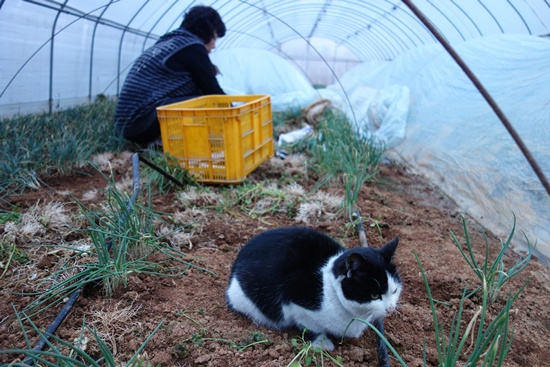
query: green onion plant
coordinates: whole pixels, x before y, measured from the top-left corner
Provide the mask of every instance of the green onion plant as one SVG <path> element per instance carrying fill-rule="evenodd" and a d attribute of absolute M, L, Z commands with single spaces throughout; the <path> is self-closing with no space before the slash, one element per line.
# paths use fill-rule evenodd
<path fill-rule="evenodd" d="M 471 319 L 467 323 L 466 329 L 461 332 L 464 300 L 468 297 L 465 289 L 463 293 L 458 310 L 454 314 L 448 335 L 444 332 L 442 323 L 438 320 L 435 304 L 424 269 L 416 252 L 415 257 L 421 272 L 426 288 L 430 302 L 430 307 L 432 312 L 437 352 L 440 366 L 445 367 L 453 367 L 457 365 L 460 357 L 466 359 L 465 366 L 503 366 L 505 358 L 511 347 L 513 336 L 513 331 L 509 329 L 510 312 L 512 304 L 526 285 L 525 283 L 515 294 L 509 296 L 505 305 L 493 320 L 488 323 L 488 308 L 489 290 L 488 283 L 484 280 L 481 288 L 483 293 L 482 304 Z M 473 341 L 466 349 L 465 347 L 469 339 Z M 426 358 L 424 353 L 424 365 L 427 366 Z M 475 330 L 477 325 L 477 333 Z"/>
<path fill-rule="evenodd" d="M 497 298 L 504 285 L 513 277 L 523 271 L 530 261 L 532 253 L 532 248 L 526 235 L 524 234 L 527 244 L 528 252 L 525 257 L 520 257 L 513 266 L 507 269 L 504 263 L 504 256 L 511 243 L 515 232 L 516 224 L 516 219 L 514 215 L 513 227 L 506 241 L 501 241 L 501 247 L 499 252 L 493 261 L 490 260 L 489 249 L 489 240 L 484 233 L 485 243 L 485 255 L 482 262 L 478 262 L 474 256 L 473 249 L 467 226 L 465 217 L 461 216 L 465 235 L 466 252 L 463 248 L 453 231 L 450 232 L 454 243 L 459 250 L 465 260 L 480 280 L 482 285 L 475 289 L 470 295 L 481 289 L 486 283 L 489 303 L 493 303 Z"/>
<path fill-rule="evenodd" d="M 185 261 L 185 254 L 163 243 L 162 238 L 155 234 L 154 222 L 162 219 L 149 206 L 145 206 L 138 200 L 132 204 L 127 195 L 118 191 L 115 184 L 111 181 L 105 206 L 97 208 L 89 208 L 79 202 L 82 213 L 89 224 L 87 231 L 93 245 L 90 250 L 84 249 L 72 249 L 78 253 L 51 275 L 52 286 L 34 295 L 39 296 L 23 310 L 32 317 L 52 306 L 59 304 L 65 298 L 87 286 L 100 286 L 109 298 L 118 287 L 127 285 L 129 276 L 133 274 L 146 274 L 175 277 L 184 274 L 191 266 L 212 273 L 206 269 L 202 268 Z M 97 261 L 83 263 L 79 260 L 83 254 Z M 164 260 L 152 259 L 152 254 L 161 254 Z"/>
<path fill-rule="evenodd" d="M 321 187 L 330 181 L 336 180 L 342 183 L 345 190 L 344 207 L 350 221 L 354 221 L 355 208 L 361 187 L 367 182 L 374 179 L 378 173 L 378 168 L 382 159 L 382 155 L 385 149 L 384 145 L 373 136 L 367 137 L 357 133 L 345 115 L 327 108 L 319 124 L 319 133 L 311 152 L 313 157 L 313 168 L 320 176 L 317 187 Z"/>
<path fill-rule="evenodd" d="M 426 274 L 418 255 L 415 251 L 414 254 L 415 258 L 419 267 L 426 289 L 432 314 L 438 362 L 438 366 L 443 367 L 467 366 L 496 367 L 504 366 L 505 359 L 511 347 L 513 339 L 513 332 L 510 328 L 509 322 L 512 305 L 526 285 L 526 283 L 516 292 L 509 296 L 504 306 L 493 319 L 489 322 L 489 288 L 487 282 L 483 281 L 481 288 L 483 293 L 482 303 L 472 317 L 468 320 L 464 320 L 464 302 L 467 298 L 467 290 L 465 289 L 460 300 L 458 309 L 454 314 L 447 333 L 445 332 L 443 324 L 437 314 L 436 301 L 433 297 Z M 399 354 L 386 338 L 370 322 L 359 319 L 355 320 L 366 324 L 377 333 L 397 360 L 401 366 L 406 367 L 406 364 Z M 426 352 L 426 345 L 424 344 L 423 365 L 428 367 Z"/>

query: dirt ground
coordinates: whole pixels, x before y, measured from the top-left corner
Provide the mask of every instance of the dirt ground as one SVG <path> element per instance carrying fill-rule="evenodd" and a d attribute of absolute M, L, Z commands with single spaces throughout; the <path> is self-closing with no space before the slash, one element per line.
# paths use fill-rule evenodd
<path fill-rule="evenodd" d="M 300 339 L 301 330 L 274 331 L 266 329 L 228 311 L 224 302 L 224 293 L 232 263 L 238 251 L 252 236 L 270 228 L 292 225 L 306 225 L 285 213 L 251 216 L 237 210 L 220 211 L 210 210 L 198 219 L 202 224 L 201 231 L 194 232 L 182 249 L 190 262 L 211 272 L 191 268 L 181 277 L 171 278 L 148 275 L 131 276 L 128 286 L 117 290 L 111 299 L 98 292 L 80 297 L 67 318 L 58 329 L 57 335 L 68 341 L 74 341 L 79 335 L 84 319 L 96 327 L 121 362 L 127 361 L 159 323 L 163 324 L 146 346 L 142 358 L 154 366 L 287 366 L 299 352 L 291 341 Z M 386 335 L 408 366 L 421 366 L 423 362 L 423 345 L 427 350 L 427 365 L 437 366 L 433 321 L 426 291 L 414 255 L 416 251 L 426 271 L 434 298 L 438 300 L 438 314 L 447 331 L 464 287 L 474 288 L 479 282 L 451 240 L 451 229 L 461 241 L 464 237 L 460 212 L 448 198 L 421 178 L 407 173 L 401 166 L 385 163 L 376 182 L 365 184 L 360 194 L 358 204 L 363 217 L 370 246 L 380 246 L 395 236 L 399 237 L 399 246 L 394 259 L 404 286 L 397 313 L 385 319 Z M 518 289 L 524 282 L 530 281 L 513 306 L 510 318 L 515 338 L 504 366 L 550 366 L 550 271 L 533 258 L 523 273 L 512 279 L 502 293 Z M 14 307 L 20 311 L 34 298 L 15 294 L 32 288 L 37 272 L 47 272 L 58 260 L 54 251 L 29 244 L 24 248 L 31 260 L 27 265 L 10 267 L 0 280 L 2 302 L 0 302 L 0 349 L 25 348 L 20 327 L 12 317 Z M 24 213 L 38 203 L 61 202 L 76 210 L 72 196 L 80 198 L 91 189 L 105 187 L 104 177 L 89 170 L 84 174 L 46 180 L 50 186 L 7 199 Z M 375 333 L 368 331 L 359 339 L 344 339 L 331 354 L 341 358 L 343 366 L 376 366 Z M 309 221 L 308 225 L 330 235 L 348 247 L 359 246 L 359 237 L 347 224 L 346 218 L 320 216 Z M 274 158 L 249 175 L 249 180 L 259 182 L 277 178 L 286 163 Z M 166 213 L 174 212 L 176 205 L 175 193 L 153 197 L 153 207 Z M 479 226 L 471 218 L 467 221 L 479 258 L 484 242 Z M 479 297 L 466 301 L 462 324 L 466 326 L 480 305 Z M 57 313 L 55 308 L 33 320 L 43 330 L 49 325 Z M 504 305 L 504 296 L 491 305 L 489 313 L 493 318 Z M 85 349 L 93 356 L 100 356 L 97 347 L 91 339 Z M 9 363 L 23 356 L 0 354 L 0 363 Z M 504 261 L 509 267 L 520 256 L 511 250 Z M 495 254 L 500 242 L 493 234 L 487 234 Z M 305 179 L 298 182 L 307 191 L 312 189 L 313 183 Z M 342 196 L 339 188 L 324 188 L 328 192 Z M 397 359 L 391 357 L 393 367 L 398 365 Z M 464 350 L 471 348 L 469 340 Z M 511 228 L 502 230 L 507 234 Z"/>

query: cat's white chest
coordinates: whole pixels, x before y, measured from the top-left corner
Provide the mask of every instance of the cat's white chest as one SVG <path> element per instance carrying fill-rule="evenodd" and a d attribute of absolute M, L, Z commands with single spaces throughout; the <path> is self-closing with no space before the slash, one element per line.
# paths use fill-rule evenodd
<path fill-rule="evenodd" d="M 335 279 L 331 271 L 336 256 L 328 262 L 321 270 L 323 278 L 323 298 L 320 309 L 315 310 L 311 310 L 292 303 L 283 306 L 283 312 L 286 323 L 302 325 L 312 332 L 319 333 L 326 333 L 340 337 L 359 337 L 368 326 L 363 321 L 353 321 L 355 317 L 370 322 L 373 318 L 370 311 L 370 307 L 354 302 L 347 301 L 341 292 L 340 284 L 341 280 Z"/>
<path fill-rule="evenodd" d="M 359 337 L 368 326 L 360 321 L 352 321 L 355 318 L 350 314 L 339 309 L 335 309 L 324 307 L 318 310 L 310 310 L 292 303 L 283 306 L 284 318 L 289 325 L 295 324 L 302 325 L 307 329 L 315 333 L 329 334 L 340 337 Z"/>

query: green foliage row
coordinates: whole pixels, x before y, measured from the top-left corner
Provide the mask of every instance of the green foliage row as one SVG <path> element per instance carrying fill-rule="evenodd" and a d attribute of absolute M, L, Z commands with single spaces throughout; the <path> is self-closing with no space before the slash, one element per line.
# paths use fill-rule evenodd
<path fill-rule="evenodd" d="M 80 106 L 49 114 L 45 113 L 21 115 L 10 118 L 1 118 L 0 123 L 0 198 L 14 192 L 20 192 L 28 188 L 38 188 L 41 184 L 40 175 L 56 173 L 66 174 L 81 166 L 95 154 L 108 151 L 115 152 L 124 150 L 128 143 L 115 133 L 113 121 L 114 112 L 116 107 L 115 101 L 107 99 L 100 99 L 91 105 Z"/>

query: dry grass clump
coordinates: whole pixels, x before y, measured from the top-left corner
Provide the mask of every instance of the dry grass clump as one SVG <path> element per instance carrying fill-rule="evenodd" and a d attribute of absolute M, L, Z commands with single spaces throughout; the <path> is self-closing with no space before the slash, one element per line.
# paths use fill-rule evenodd
<path fill-rule="evenodd" d="M 98 336 L 108 344 L 114 356 L 117 357 L 119 346 L 127 343 L 128 336 L 138 327 L 139 328 L 141 323 L 136 318 L 141 307 L 140 305 L 134 305 L 134 302 L 126 306 L 124 305 L 125 301 L 104 305 L 101 309 L 92 309 L 87 317 L 88 323 L 96 332 Z M 91 334 L 88 339 L 95 339 Z M 95 346 L 90 347 L 95 348 Z"/>
<path fill-rule="evenodd" d="M 22 214 L 19 222 L 12 221 L 5 224 L 3 239 L 17 243 L 19 246 L 32 245 L 56 244 L 63 243 L 65 238 L 81 227 L 81 219 L 72 215 L 64 203 L 56 202 L 42 204 L 38 203 Z"/>
<path fill-rule="evenodd" d="M 187 246 L 190 250 L 193 246 L 191 239 L 194 237 L 194 233 L 186 231 L 180 228 L 174 228 L 173 226 L 166 224 L 161 224 L 159 228 L 155 232 L 164 242 L 168 242 L 171 248 L 180 249 Z"/>
<path fill-rule="evenodd" d="M 277 157 L 275 157 L 262 164 L 269 165 L 269 171 L 273 174 L 277 174 L 283 177 L 296 177 L 303 178 L 307 177 L 308 171 L 308 157 L 304 154 L 289 154 L 285 159 L 281 159 Z"/>
<path fill-rule="evenodd" d="M 132 160 L 131 158 L 133 153 L 128 151 L 125 151 L 118 154 L 110 152 L 105 152 L 98 154 L 94 155 L 91 159 L 91 163 L 98 168 L 101 172 L 124 171 L 127 166 L 131 164 Z"/>
<path fill-rule="evenodd" d="M 89 202 L 98 200 L 100 195 L 100 191 L 99 190 L 94 188 L 94 189 L 87 191 L 82 195 L 82 201 Z"/>
<path fill-rule="evenodd" d="M 195 228 L 203 226 L 199 224 L 202 224 L 208 220 L 208 211 L 204 209 L 192 207 L 193 208 L 187 208 L 182 211 L 177 211 L 172 214 L 172 219 L 175 225 L 187 225 L 192 224 Z"/>
<path fill-rule="evenodd" d="M 177 197 L 178 201 L 186 208 L 191 207 L 198 207 L 213 206 L 222 200 L 222 195 L 209 189 L 210 188 L 191 186 L 185 190 L 180 192 Z"/>
<path fill-rule="evenodd" d="M 133 181 L 131 178 L 127 177 L 121 180 L 116 182 L 115 184 L 115 188 L 117 192 L 131 194 L 133 190 Z"/>
<path fill-rule="evenodd" d="M 205 225 L 208 221 L 208 210 L 195 207 L 189 207 L 181 211 L 177 211 L 170 216 L 170 220 L 171 224 L 162 223 L 156 231 L 156 233 L 166 242 L 168 242 L 171 247 L 179 249 L 186 248 L 192 249 L 194 245 L 193 239 L 197 235 L 202 233 Z"/>
<path fill-rule="evenodd" d="M 342 208 L 343 198 L 339 196 L 320 191 L 313 195 L 306 201 L 302 202 L 299 206 L 295 218 L 295 222 L 302 222 L 309 225 L 314 222 L 331 221 L 337 219 Z"/>
<path fill-rule="evenodd" d="M 306 194 L 306 192 L 302 185 L 299 184 L 295 182 L 293 182 L 285 186 L 281 189 L 289 195 L 295 197 L 304 197 Z"/>

